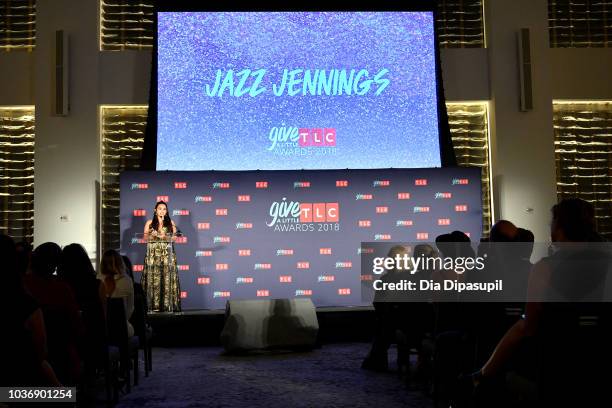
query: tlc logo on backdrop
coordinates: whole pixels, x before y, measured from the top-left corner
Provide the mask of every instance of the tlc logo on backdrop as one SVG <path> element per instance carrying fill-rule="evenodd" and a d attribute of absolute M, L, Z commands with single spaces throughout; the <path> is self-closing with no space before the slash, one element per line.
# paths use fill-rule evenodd
<path fill-rule="evenodd" d="M 265 224 L 269 227 L 274 227 L 275 231 L 315 231 L 314 223 L 319 223 L 339 224 L 339 203 L 335 202 L 319 203 L 302 203 L 295 201 L 288 201 L 284 196 L 281 201 L 276 201 L 272 203 L 269 210 L 270 222 Z M 333 228 L 328 227 L 326 228 L 318 228 L 319 231 L 339 230 L 339 225 Z"/>
<path fill-rule="evenodd" d="M 339 222 L 339 203 L 300 203 L 300 222 L 306 223 L 309 222 L 328 222 L 332 223 Z"/>

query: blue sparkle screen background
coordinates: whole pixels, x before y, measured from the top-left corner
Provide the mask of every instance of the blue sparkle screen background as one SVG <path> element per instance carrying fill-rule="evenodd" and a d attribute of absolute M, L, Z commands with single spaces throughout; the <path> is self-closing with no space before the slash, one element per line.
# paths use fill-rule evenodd
<path fill-rule="evenodd" d="M 440 167 L 440 157 L 435 65 L 435 45 L 433 12 L 159 12 L 158 19 L 158 118 L 157 170 L 249 170 L 403 168 Z"/>

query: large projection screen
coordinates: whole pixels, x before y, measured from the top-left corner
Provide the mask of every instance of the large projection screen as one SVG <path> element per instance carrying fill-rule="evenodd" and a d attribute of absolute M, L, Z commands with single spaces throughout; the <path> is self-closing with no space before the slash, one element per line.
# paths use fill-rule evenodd
<path fill-rule="evenodd" d="M 439 137 L 434 18 L 432 11 L 342 12 L 160 12 L 158 16 L 158 111 L 157 170 L 247 170 L 409 168 L 428 168 L 441 166 Z"/>

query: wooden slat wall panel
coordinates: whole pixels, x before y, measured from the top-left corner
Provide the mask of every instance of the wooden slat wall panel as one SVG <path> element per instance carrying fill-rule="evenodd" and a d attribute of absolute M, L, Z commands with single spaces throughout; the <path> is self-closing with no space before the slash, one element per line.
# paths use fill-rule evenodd
<path fill-rule="evenodd" d="M 6 108 L 0 107 L 0 233 L 10 235 L 17 242 L 24 241 L 32 244 L 33 238 L 34 206 L 34 150 L 35 124 L 34 107 Z"/>
<path fill-rule="evenodd" d="M 607 47 L 611 46 L 612 22 L 612 0 L 548 0 L 549 31 L 550 47 Z"/>
<path fill-rule="evenodd" d="M 102 50 L 145 49 L 152 47 L 154 38 L 153 1 L 149 0 L 100 0 L 101 15 L 100 34 Z M 442 48 L 484 48 L 484 25 L 482 0 L 440 0 L 438 5 L 439 43 Z"/>
<path fill-rule="evenodd" d="M 608 238 L 612 238 L 612 102 L 590 102 L 564 103 L 553 103 L 557 191 L 558 199 L 575 197 L 584 199 L 594 204 L 596 212 L 598 231 Z"/>
<path fill-rule="evenodd" d="M 152 48 L 154 37 L 154 8 L 153 1 L 149 0 L 100 0 L 100 38 L 101 50 L 110 51 L 115 51 L 127 49 L 139 50 Z"/>
<path fill-rule="evenodd" d="M 138 170 L 144 141 L 144 134 L 146 126 L 148 108 L 144 106 L 126 106 L 122 107 L 101 107 L 102 175 L 101 196 L 102 206 L 101 213 L 102 251 L 109 249 L 118 249 L 120 245 L 119 212 L 119 201 L 120 197 L 119 184 L 119 174 L 125 170 Z"/>
<path fill-rule="evenodd" d="M 22 50 L 31 51 L 35 48 L 36 28 L 36 0 L 0 0 L 0 50 L 10 51 L 17 50 Z"/>
<path fill-rule="evenodd" d="M 483 7 L 482 0 L 440 0 L 438 3 L 438 20 L 439 44 L 441 48 L 481 48 L 485 47 L 484 30 Z"/>
<path fill-rule="evenodd" d="M 453 145 L 458 165 L 482 168 L 482 181 L 483 233 L 487 237 L 492 222 L 490 180 L 489 146 L 488 123 L 488 107 L 487 103 L 446 103 Z"/>

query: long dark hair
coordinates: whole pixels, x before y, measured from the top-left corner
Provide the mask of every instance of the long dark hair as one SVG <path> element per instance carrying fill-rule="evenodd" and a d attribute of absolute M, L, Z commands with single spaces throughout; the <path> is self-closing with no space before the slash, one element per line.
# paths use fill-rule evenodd
<path fill-rule="evenodd" d="M 153 209 L 156 210 L 158 206 L 162 204 L 166 206 L 167 211 L 163 221 L 163 227 L 166 227 L 167 231 L 171 233 L 172 233 L 172 223 L 169 214 L 169 210 L 167 204 L 163 201 L 158 201 Z M 159 223 L 158 218 L 155 211 L 154 210 L 151 226 L 151 228 L 157 231 L 159 228 Z"/>
<path fill-rule="evenodd" d="M 62 249 L 58 271 L 58 275 L 72 286 L 78 297 L 79 292 L 84 292 L 86 287 L 91 281 L 96 279 L 96 272 L 86 251 L 83 246 L 77 243 L 73 243 L 66 246 Z"/>

